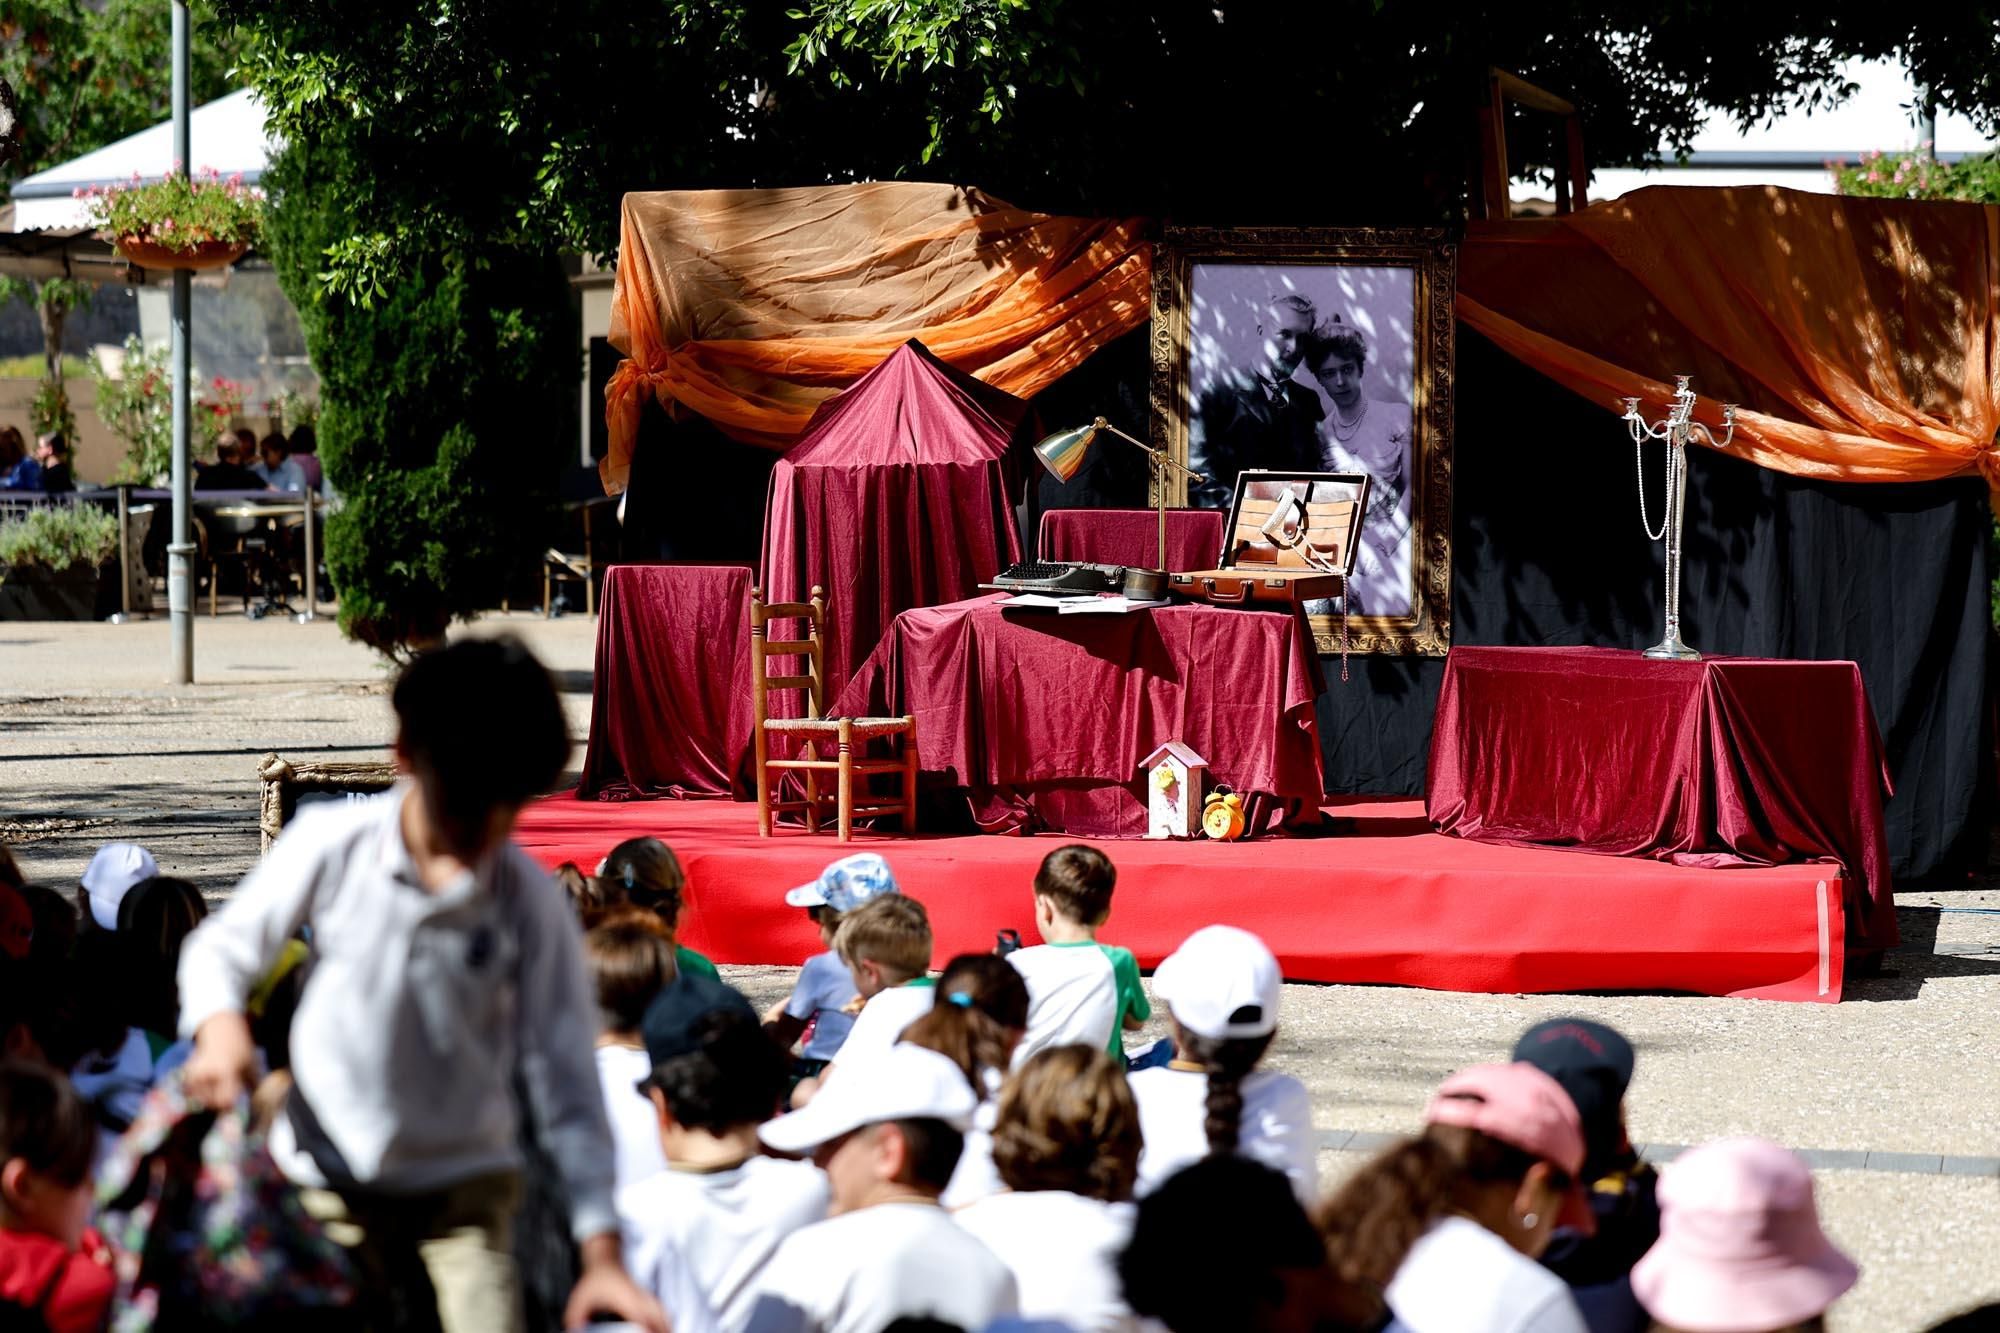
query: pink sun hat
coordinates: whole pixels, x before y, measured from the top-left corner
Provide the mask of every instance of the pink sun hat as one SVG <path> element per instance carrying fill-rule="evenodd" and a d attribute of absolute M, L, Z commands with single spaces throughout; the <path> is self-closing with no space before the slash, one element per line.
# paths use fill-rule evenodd
<path fill-rule="evenodd" d="M 1662 1215 L 1660 1238 L 1632 1270 L 1632 1287 L 1642 1306 L 1658 1321 L 1689 1333 L 1738 1333 L 1787 1327 L 1823 1313 L 1858 1280 L 1858 1266 L 1827 1239 L 1817 1219 L 1811 1170 L 1796 1155 L 1769 1141 L 1747 1137 L 1719 1140 L 1692 1149 L 1663 1168 L 1657 1193 Z"/>

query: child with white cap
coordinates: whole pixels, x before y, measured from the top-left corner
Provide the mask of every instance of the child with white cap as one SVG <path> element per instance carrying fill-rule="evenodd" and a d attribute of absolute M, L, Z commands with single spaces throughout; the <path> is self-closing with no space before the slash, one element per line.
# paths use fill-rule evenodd
<path fill-rule="evenodd" d="M 1658 1193 L 1662 1216 L 1660 1238 L 1632 1271 L 1635 1294 L 1663 1333 L 1816 1333 L 1824 1327 L 1824 1313 L 1857 1282 L 1859 1268 L 1824 1235 L 1817 1218 L 1811 1172 L 1797 1156 L 1772 1142 L 1748 1137 L 1719 1140 L 1691 1149 L 1662 1170 Z"/>
<path fill-rule="evenodd" d="M 773 1151 L 810 1155 L 829 1177 L 832 1217 L 788 1236 L 768 1265 L 747 1327 L 754 1333 L 876 1333 L 900 1318 L 929 1318 L 974 1330 L 1017 1310 L 1017 1288 L 1010 1270 L 981 1243 L 956 1225 L 937 1202 L 957 1163 L 976 1099 L 960 1067 L 943 1055 L 905 1042 L 869 1061 L 865 1075 L 832 1080 L 803 1109 L 764 1124 L 759 1136 Z"/>
<path fill-rule="evenodd" d="M 1212 1153 L 1237 1152 L 1286 1173 L 1300 1199 L 1309 1205 L 1319 1193 L 1310 1097 L 1302 1084 L 1290 1076 L 1256 1068 L 1275 1037 L 1282 984 L 1278 963 L 1262 941 L 1247 931 L 1217 924 L 1197 931 L 1160 965 L 1154 977 L 1154 994 L 1170 1011 L 1178 1055 L 1167 1067 L 1138 1070 L 1129 1080 L 1138 1105 L 1145 1147 L 1140 1159 L 1138 1192 L 1143 1196 L 1184 1167 Z"/>
<path fill-rule="evenodd" d="M 788 905 L 806 910 L 819 931 L 826 950 L 805 960 L 792 993 L 779 1011 L 767 1018 L 766 1029 L 787 1050 L 803 1035 L 807 1040 L 793 1071 L 801 1078 L 819 1074 L 839 1051 L 855 1021 L 848 1008 L 860 999 L 850 970 L 833 947 L 838 928 L 845 916 L 873 898 L 901 891 L 885 858 L 873 853 L 859 853 L 830 863 L 815 881 L 789 890 L 784 897 Z"/>
<path fill-rule="evenodd" d="M 134 886 L 160 873 L 155 858 L 146 849 L 130 843 L 114 842 L 98 847 L 81 878 L 78 905 L 79 911 L 89 922 L 106 931 L 117 931 L 120 904 Z"/>

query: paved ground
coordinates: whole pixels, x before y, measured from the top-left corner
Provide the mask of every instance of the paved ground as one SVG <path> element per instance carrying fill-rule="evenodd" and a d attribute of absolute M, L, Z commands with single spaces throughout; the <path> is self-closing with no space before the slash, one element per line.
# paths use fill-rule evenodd
<path fill-rule="evenodd" d="M 1326 1144 L 1371 1145 L 1373 1135 L 1410 1130 L 1429 1088 L 1454 1066 L 1501 1057 L 1521 1028 L 1544 1016 L 1577 1011 L 1617 1024 L 1642 1051 L 1629 1109 L 1635 1139 L 1668 1150 L 1726 1133 L 1761 1133 L 1816 1155 L 1828 1229 L 1863 1262 L 1864 1280 L 1833 1322 L 1844 1333 L 1920 1330 L 1952 1310 L 2000 1295 L 2000 1075 L 2000 876 L 1957 889 L 1898 894 L 1905 947 L 1891 955 L 1881 975 L 1849 983 L 1847 1003 L 1828 1006 L 1654 996 L 1574 997 L 1468 996 L 1373 987 L 1291 986 L 1275 1063 L 1309 1083 Z M 390 724 L 385 669 L 323 622 L 307 626 L 226 617 L 197 623 L 197 686 L 166 687 L 167 629 L 163 619 L 118 626 L 0 625 L 0 836 L 42 881 L 73 884 L 95 844 L 118 836 L 145 842 L 168 870 L 223 893 L 257 856 L 255 765 L 262 753 L 381 759 Z M 473 630 L 520 632 L 559 674 L 579 743 L 587 732 L 593 622 L 495 616 Z M 729 969 L 760 1002 L 783 993 L 790 976 L 774 968 Z M 1365 1154 L 1329 1146 L 1322 1159 L 1329 1180 L 1349 1171 Z"/>

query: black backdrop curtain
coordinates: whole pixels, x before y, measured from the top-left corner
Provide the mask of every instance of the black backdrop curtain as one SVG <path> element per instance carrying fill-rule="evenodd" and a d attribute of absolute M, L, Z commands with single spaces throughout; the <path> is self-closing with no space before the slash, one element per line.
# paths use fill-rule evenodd
<path fill-rule="evenodd" d="M 1684 638 L 1707 653 L 1857 660 L 1862 670 L 1897 788 L 1886 812 L 1895 874 L 1907 880 L 1976 863 L 1983 851 L 1993 758 L 1986 710 L 1991 520 L 1983 481 L 1865 485 L 1804 481 L 1699 449 L 1691 450 L 1682 610 Z M 1455 420 L 1453 643 L 1482 645 L 1591 644 L 1642 649 L 1661 637 L 1662 550 L 1640 531 L 1632 443 L 1611 411 L 1569 393 L 1460 327 Z M 726 441 L 699 421 L 672 426 L 650 411 L 634 467 L 625 557 L 755 561 L 765 476 L 777 455 Z M 1442 659 L 1355 658 L 1349 683 L 1331 658 L 1320 720 L 1330 791 L 1421 795 Z M 1143 329 L 1109 346 L 1033 402 L 1045 429 L 1077 424 L 1099 413 L 1144 439 L 1148 356 Z M 1024 549 L 1032 551 L 1044 508 L 1145 505 L 1145 468 L 1136 450 L 1105 447 L 1067 487 L 1035 470 L 1022 516 Z M 1660 495 L 1660 451 L 1648 446 L 1649 497 Z"/>

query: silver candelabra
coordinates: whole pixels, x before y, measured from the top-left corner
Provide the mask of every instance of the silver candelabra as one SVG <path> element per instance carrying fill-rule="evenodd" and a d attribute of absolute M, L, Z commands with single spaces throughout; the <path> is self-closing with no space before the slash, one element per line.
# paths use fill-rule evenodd
<path fill-rule="evenodd" d="M 1645 651 L 1646 658 L 1672 660 L 1700 660 L 1701 654 L 1680 639 L 1679 611 L 1682 559 L 1682 529 L 1687 473 L 1686 446 L 1692 438 L 1713 447 L 1726 447 L 1733 439 L 1735 404 L 1725 405 L 1722 410 L 1722 432 L 1719 438 L 1713 429 L 1691 419 L 1696 402 L 1689 375 L 1676 376 L 1676 390 L 1668 416 L 1656 425 L 1649 425 L 1640 414 L 1640 400 L 1634 396 L 1623 399 L 1623 418 L 1635 443 L 1642 524 L 1650 541 L 1665 540 L 1665 632 L 1661 643 Z M 1664 513 L 1657 532 L 1648 515 L 1643 476 L 1643 443 L 1650 438 L 1665 441 Z"/>

